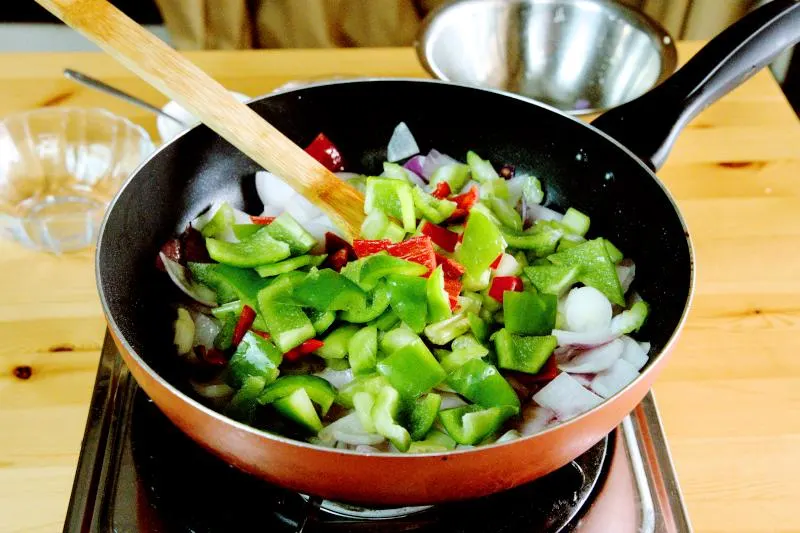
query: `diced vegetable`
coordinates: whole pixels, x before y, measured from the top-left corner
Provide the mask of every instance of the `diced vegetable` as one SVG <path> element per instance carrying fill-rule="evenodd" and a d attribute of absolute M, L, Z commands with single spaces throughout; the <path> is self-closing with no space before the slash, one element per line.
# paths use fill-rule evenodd
<path fill-rule="evenodd" d="M 627 334 L 638 330 L 644 324 L 649 312 L 649 306 L 643 301 L 638 301 L 632 305 L 630 309 L 622 312 L 611 320 L 611 330 L 616 335 Z"/>
<path fill-rule="evenodd" d="M 554 264 L 565 266 L 578 266 L 579 270 L 577 279 L 584 284 L 595 288 L 602 292 L 611 302 L 620 305 L 625 305 L 624 298 L 614 264 L 610 259 L 603 239 L 595 239 L 561 252 L 549 256 L 548 260 Z"/>
<path fill-rule="evenodd" d="M 540 372 L 556 347 L 557 342 L 554 336 L 523 336 L 511 334 L 508 329 L 504 328 L 495 333 L 494 340 L 498 361 L 498 366 L 505 369 L 534 374 Z"/>
<path fill-rule="evenodd" d="M 601 372 L 608 369 L 621 357 L 624 347 L 624 342 L 618 338 L 606 344 L 589 350 L 575 356 L 570 360 L 559 363 L 558 366 L 561 370 L 571 373 L 594 373 Z"/>
<path fill-rule="evenodd" d="M 350 365 L 355 375 L 362 375 L 375 371 L 377 361 L 378 341 L 378 330 L 373 326 L 369 326 L 361 329 L 349 338 L 347 353 Z"/>
<path fill-rule="evenodd" d="M 424 334 L 433 344 L 442 345 L 446 344 L 454 339 L 470 330 L 470 323 L 468 318 L 463 314 L 457 314 L 445 320 L 430 324 L 424 328 Z"/>
<path fill-rule="evenodd" d="M 426 284 L 428 319 L 431 322 L 438 322 L 446 319 L 452 316 L 449 300 L 449 296 L 445 289 L 444 282 L 444 276 L 442 267 L 437 267 L 429 277 Z"/>
<path fill-rule="evenodd" d="M 567 296 L 564 306 L 564 312 L 566 325 L 569 330 L 579 332 L 595 331 L 609 329 L 612 317 L 612 308 L 611 304 L 604 294 L 592 287 L 586 286 L 572 289 Z"/>
<path fill-rule="evenodd" d="M 519 399 L 513 389 L 495 367 L 478 358 L 473 358 L 452 372 L 447 378 L 447 384 L 460 394 L 469 400 L 484 407 L 505 406 L 510 408 L 513 413 L 519 412 L 520 403 Z"/>
<path fill-rule="evenodd" d="M 310 399 L 319 406 L 321 414 L 325 416 L 332 405 L 336 396 L 336 391 L 330 383 L 323 378 L 311 375 L 292 375 L 281 377 L 266 387 L 258 398 L 259 403 L 263 405 L 269 404 L 293 394 L 299 389 L 304 389 Z"/>
<path fill-rule="evenodd" d="M 261 377 L 267 384 L 272 382 L 279 376 L 279 368 L 283 357 L 281 352 L 272 342 L 247 331 L 228 364 L 228 383 L 236 389 L 241 388 L 248 377 Z"/>
<path fill-rule="evenodd" d="M 567 210 L 561 222 L 561 224 L 574 234 L 584 236 L 588 231 L 590 224 L 590 220 L 588 216 L 574 208 L 570 207 Z"/>
<path fill-rule="evenodd" d="M 539 292 L 559 296 L 565 292 L 572 285 L 576 282 L 580 268 L 576 265 L 562 265 L 548 264 L 530 266 L 523 269 L 526 277 L 530 280 Z"/>
<path fill-rule="evenodd" d="M 402 221 L 404 231 L 413 232 L 416 226 L 412 188 L 409 183 L 391 179 L 371 177 L 367 178 L 364 210 L 368 214 L 377 209 Z"/>
<path fill-rule="evenodd" d="M 409 417 L 408 428 L 410 435 L 413 440 L 420 440 L 426 437 L 434 423 L 438 415 L 442 399 L 440 395 L 435 393 L 429 393 L 415 401 Z"/>
<path fill-rule="evenodd" d="M 502 425 L 509 416 L 515 412 L 507 407 L 499 407 L 483 408 L 473 405 L 440 411 L 439 419 L 451 437 L 460 444 L 467 445 L 473 445 L 499 430 Z"/>
<path fill-rule="evenodd" d="M 383 375 L 402 396 L 408 398 L 415 398 L 429 391 L 445 379 L 446 373 L 430 351 L 423 342 L 417 342 L 401 347 L 377 363 L 378 372 Z"/>
<path fill-rule="evenodd" d="M 400 396 L 396 390 L 390 386 L 384 386 L 377 395 L 372 412 L 372 419 L 377 432 L 385 437 L 400 451 L 407 451 L 410 445 L 411 439 L 409 432 L 403 427 L 397 423 L 400 405 Z"/>
<path fill-rule="evenodd" d="M 497 226 L 480 211 L 472 211 L 467 222 L 461 247 L 456 253 L 456 258 L 465 268 L 467 273 L 474 278 L 480 278 L 484 271 L 488 270 L 491 263 L 505 250 L 505 243 Z"/>
<path fill-rule="evenodd" d="M 273 283 L 260 291 L 257 297 L 259 313 L 263 316 L 267 330 L 278 347 L 282 352 L 286 352 L 305 341 L 314 337 L 316 332 L 307 315 L 291 299 L 293 287 L 293 280 L 285 274 L 276 279 Z"/>
<path fill-rule="evenodd" d="M 554 379 L 533 396 L 533 400 L 538 404 L 555 412 L 559 420 L 563 421 L 573 418 L 590 410 L 601 403 L 603 399 L 585 388 L 567 373 L 561 373 Z"/>
<path fill-rule="evenodd" d="M 255 267 L 280 261 L 290 256 L 290 246 L 284 242 L 276 240 L 270 235 L 269 230 L 272 224 L 258 231 L 248 238 L 236 243 L 232 243 L 211 238 L 206 238 L 206 244 L 210 257 L 221 263 L 236 267 Z"/>
<path fill-rule="evenodd" d="M 389 296 L 390 305 L 398 317 L 416 333 L 421 333 L 427 323 L 426 319 L 428 314 L 428 303 L 426 291 L 426 280 L 423 278 L 405 275 L 391 274 L 386 279 Z"/>
<path fill-rule="evenodd" d="M 177 318 L 174 323 L 174 343 L 180 355 L 186 354 L 191 351 L 195 334 L 195 324 L 190 314 L 185 308 L 179 307 L 177 311 Z"/>
<path fill-rule="evenodd" d="M 387 159 L 391 162 L 398 161 L 410 157 L 419 153 L 419 148 L 411 132 L 408 127 L 404 122 L 400 122 L 396 127 L 389 141 L 387 149 Z"/>
<path fill-rule="evenodd" d="M 336 146 L 332 143 L 330 139 L 321 132 L 306 148 L 305 151 L 329 170 L 333 172 L 344 170 L 344 161 L 340 152 Z"/>

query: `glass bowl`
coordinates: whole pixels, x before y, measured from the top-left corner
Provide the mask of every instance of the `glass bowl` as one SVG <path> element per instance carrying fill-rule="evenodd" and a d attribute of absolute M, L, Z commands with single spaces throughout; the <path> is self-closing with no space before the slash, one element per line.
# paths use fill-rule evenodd
<path fill-rule="evenodd" d="M 79 250 L 94 244 L 106 207 L 123 182 L 155 148 L 146 130 L 126 119 L 101 109 L 51 108 L 9 115 L 0 121 L 0 229 L 22 244 L 33 249 L 57 253 Z"/>

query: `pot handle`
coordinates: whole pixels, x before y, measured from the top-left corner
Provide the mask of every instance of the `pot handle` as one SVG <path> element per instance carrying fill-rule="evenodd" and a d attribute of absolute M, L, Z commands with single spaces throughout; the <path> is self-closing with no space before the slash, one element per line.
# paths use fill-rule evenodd
<path fill-rule="evenodd" d="M 715 37 L 680 69 L 663 83 L 640 97 L 607 112 L 594 120 L 592 124 L 624 145 L 654 170 L 663 164 L 677 136 L 686 124 L 709 105 L 742 83 L 770 62 L 774 57 L 800 40 L 800 0 L 774 0 L 750 13 Z"/>

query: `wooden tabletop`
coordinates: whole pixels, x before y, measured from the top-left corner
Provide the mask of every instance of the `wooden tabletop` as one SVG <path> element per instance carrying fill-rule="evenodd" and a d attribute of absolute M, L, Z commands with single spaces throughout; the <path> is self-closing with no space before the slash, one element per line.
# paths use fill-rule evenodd
<path fill-rule="evenodd" d="M 672 191 L 688 221 L 697 251 L 698 287 L 689 322 L 668 366 L 655 388 L 679 478 L 696 532 L 800 532 L 796 498 L 800 491 L 800 355 L 800 240 L 800 124 L 773 79 L 764 71 L 700 115 L 682 134 L 660 176 Z M 62 529 L 104 331 L 104 323 L 94 283 L 92 250 L 59 257 L 30 252 L 6 240 L 0 245 L 0 532 L 54 532 Z M 111 60 L 99 54 L 18 54 L 0 56 L 0 115 L 46 106 L 97 106 L 130 117 L 156 136 L 154 118 L 135 107 L 76 85 L 60 76 L 65 67 L 83 71 L 160 105 L 166 100 Z M 412 51 L 407 49 L 383 50 L 209 52 L 191 54 L 191 58 L 229 88 L 252 95 L 263 94 L 288 81 L 359 75 L 390 76 L 425 76 Z M 698 49 L 698 43 L 679 43 L 683 60 Z M 27 381 L 15 376 L 16 367 L 30 365 L 33 374 Z"/>

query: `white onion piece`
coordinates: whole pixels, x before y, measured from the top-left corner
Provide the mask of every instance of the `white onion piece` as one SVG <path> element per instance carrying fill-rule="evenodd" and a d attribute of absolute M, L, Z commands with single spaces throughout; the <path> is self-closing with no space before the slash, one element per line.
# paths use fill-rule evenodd
<path fill-rule="evenodd" d="M 499 437 L 494 443 L 501 443 L 508 442 L 519 439 L 522 435 L 518 431 L 511 429 L 506 432 Z"/>
<path fill-rule="evenodd" d="M 275 175 L 266 171 L 257 171 L 255 177 L 256 190 L 261 201 L 265 205 L 274 205 L 281 206 L 287 203 L 291 197 L 296 194 L 293 188 L 288 185 Z"/>
<path fill-rule="evenodd" d="M 612 396 L 623 389 L 632 382 L 639 376 L 637 369 L 624 359 L 618 359 L 610 368 L 603 372 L 598 373 L 592 382 L 590 387 L 592 391 L 604 398 L 608 398 Z"/>
<path fill-rule="evenodd" d="M 318 432 L 318 438 L 324 441 L 336 440 L 339 443 L 343 443 L 351 445 L 372 445 L 379 444 L 385 440 L 383 436 L 366 432 L 355 411 L 333 422 Z"/>
<path fill-rule="evenodd" d="M 467 402 L 462 399 L 461 397 L 456 394 L 450 393 L 441 393 L 440 395 L 442 399 L 440 407 L 440 410 L 450 409 L 467 405 Z"/>
<path fill-rule="evenodd" d="M 596 374 L 570 374 L 577 382 L 586 387 L 589 388 Z"/>
<path fill-rule="evenodd" d="M 564 215 L 541 205 L 523 201 L 523 211 L 522 216 L 524 221 L 532 222 L 536 220 L 559 221 L 559 222 L 563 219 Z"/>
<path fill-rule="evenodd" d="M 233 207 L 230 207 L 233 213 L 234 223 L 237 224 L 251 224 L 252 220 L 249 214 L 243 211 Z"/>
<path fill-rule="evenodd" d="M 334 174 L 340 179 L 344 181 L 346 181 L 360 176 L 361 175 L 357 173 L 340 171 L 341 172 L 335 172 Z"/>
<path fill-rule="evenodd" d="M 276 217 L 283 213 L 285 209 L 283 206 L 273 205 L 264 205 L 264 208 L 260 216 L 271 217 Z"/>
<path fill-rule="evenodd" d="M 412 184 L 417 186 L 425 190 L 427 183 L 424 179 L 414 172 L 408 169 L 404 168 L 403 169 L 408 179 Z"/>
<path fill-rule="evenodd" d="M 624 349 L 621 358 L 629 363 L 637 371 L 644 367 L 648 360 L 649 359 L 647 354 L 635 340 L 627 336 L 620 337 L 624 345 Z"/>
<path fill-rule="evenodd" d="M 630 287 L 634 279 L 635 275 L 636 268 L 634 263 L 630 261 L 630 264 L 620 264 L 616 266 L 617 274 L 624 294 L 626 293 Z"/>
<path fill-rule="evenodd" d="M 334 370 L 330 368 L 325 368 L 325 369 L 313 375 L 315 375 L 328 381 L 331 385 L 337 389 L 341 389 L 351 382 L 354 378 L 352 369 L 340 370 Z"/>
<path fill-rule="evenodd" d="M 651 349 L 651 343 L 649 342 L 640 342 L 638 343 L 643 352 L 648 356 Z"/>
<path fill-rule="evenodd" d="M 607 344 L 588 350 L 576 356 L 568 361 L 558 364 L 558 368 L 565 372 L 585 374 L 586 373 L 595 373 L 603 371 L 609 368 L 621 357 L 624 347 L 624 342 L 619 339 L 615 339 Z"/>
<path fill-rule="evenodd" d="M 509 195 L 508 200 L 508 204 L 515 208 L 522 198 L 524 184 L 530 177 L 523 175 L 519 175 L 506 181 Z"/>
<path fill-rule="evenodd" d="M 610 327 L 612 316 L 612 307 L 610 302 L 603 293 L 593 287 L 585 286 L 572 289 L 568 294 L 564 306 L 564 316 L 567 328 L 572 331 L 583 332 L 606 330 Z"/>
<path fill-rule="evenodd" d="M 522 271 L 522 267 L 516 259 L 511 254 L 503 253 L 501 259 L 497 267 L 494 269 L 493 276 L 518 276 Z"/>
<path fill-rule="evenodd" d="M 379 444 L 385 440 L 381 435 L 368 433 L 351 433 L 338 430 L 334 430 L 332 433 L 333 438 L 337 441 L 352 445 L 372 445 Z"/>
<path fill-rule="evenodd" d="M 170 278 L 177 287 L 187 295 L 202 304 L 213 307 L 217 305 L 216 294 L 213 290 L 203 285 L 196 283 L 190 279 L 188 270 L 182 265 L 168 258 L 162 251 L 158 253 Z"/>
<path fill-rule="evenodd" d="M 187 354 L 192 350 L 195 333 L 195 325 L 190 314 L 186 309 L 179 307 L 177 310 L 177 318 L 173 324 L 174 330 L 174 335 L 173 342 L 177 349 L 179 355 L 183 355 Z"/>
<path fill-rule="evenodd" d="M 475 448 L 475 446 L 473 445 L 458 444 L 455 448 L 457 450 L 470 450 Z"/>
<path fill-rule="evenodd" d="M 191 227 L 199 231 L 201 231 L 211 220 L 216 214 L 223 201 L 214 201 L 211 205 L 204 213 L 198 216 L 190 223 Z"/>
<path fill-rule="evenodd" d="M 196 313 L 194 318 L 195 330 L 193 346 L 204 346 L 211 349 L 214 345 L 214 341 L 221 328 L 221 326 L 218 321 L 202 313 Z"/>
<path fill-rule="evenodd" d="M 572 418 L 590 410 L 603 402 L 602 398 L 584 387 L 568 374 L 562 372 L 532 397 L 537 404 L 555 412 L 558 419 L 562 421 Z"/>
<path fill-rule="evenodd" d="M 394 162 L 410 157 L 419 153 L 419 147 L 410 130 L 404 122 L 400 122 L 394 130 L 387 147 L 387 161 Z"/>
<path fill-rule="evenodd" d="M 317 248 L 314 250 L 319 252 L 324 251 L 325 239 L 325 233 L 330 232 L 340 234 L 339 230 L 331 223 L 327 216 L 323 215 L 305 223 L 303 226 L 317 241 Z"/>
<path fill-rule="evenodd" d="M 447 164 L 458 163 L 458 161 L 447 155 L 433 149 L 427 155 L 422 167 L 422 177 L 428 180 L 439 167 Z"/>
<path fill-rule="evenodd" d="M 356 452 L 369 454 L 374 453 L 380 453 L 379 449 L 372 446 L 366 445 L 357 445 L 355 449 Z"/>
<path fill-rule="evenodd" d="M 575 332 L 555 329 L 552 333 L 557 339 L 559 346 L 572 346 L 586 348 L 591 348 L 605 344 L 617 338 L 610 329 L 586 332 Z"/>
<path fill-rule="evenodd" d="M 311 220 L 318 217 L 323 214 L 321 210 L 315 206 L 307 199 L 303 196 L 299 194 L 295 194 L 287 200 L 285 207 L 285 211 L 289 213 L 298 223 L 302 225 Z"/>
<path fill-rule="evenodd" d="M 192 380 L 190 380 L 190 384 L 197 394 L 207 399 L 216 400 L 226 398 L 232 396 L 235 392 L 233 388 L 222 382 L 215 382 L 203 383 Z"/>
<path fill-rule="evenodd" d="M 551 425 L 558 418 L 554 410 L 532 403 L 528 403 L 524 408 L 522 412 L 522 423 L 517 430 L 524 436 L 532 435 L 542 431 Z"/>

